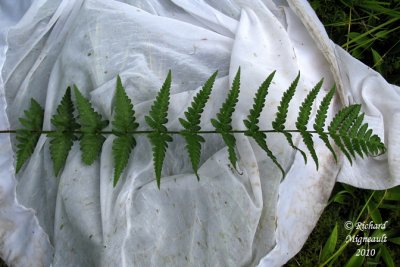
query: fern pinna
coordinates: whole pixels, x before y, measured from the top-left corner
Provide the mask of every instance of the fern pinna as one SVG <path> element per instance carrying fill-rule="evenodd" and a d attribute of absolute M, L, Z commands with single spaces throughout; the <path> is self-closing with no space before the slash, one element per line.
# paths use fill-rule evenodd
<path fill-rule="evenodd" d="M 62 99 L 60 105 L 57 107 L 56 114 L 52 116 L 51 122 L 56 129 L 56 130 L 47 134 L 47 136 L 51 138 L 50 145 L 50 152 L 53 163 L 54 172 L 57 177 L 60 172 L 64 166 L 69 152 L 73 144 L 73 141 L 77 139 L 74 133 L 81 125 L 77 124 L 73 114 L 74 112 L 74 106 L 71 97 L 71 92 L 70 87 L 68 87 L 65 94 Z"/>
<path fill-rule="evenodd" d="M 196 95 L 184 115 L 179 121 L 183 128 L 179 131 L 169 131 L 166 126 L 168 114 L 172 76 L 169 72 L 145 119 L 151 129 L 139 132 L 132 103 L 127 95 L 119 76 L 117 75 L 112 126 L 112 132 L 103 130 L 109 124 L 91 105 L 90 101 L 84 97 L 78 88 L 74 86 L 76 109 L 78 114 L 77 119 L 74 117 L 75 107 L 71 98 L 71 89 L 68 87 L 51 120 L 54 130 L 46 131 L 42 129 L 44 109 L 32 98 L 30 108 L 24 112 L 25 116 L 19 120 L 25 128 L 14 131 L 0 131 L 4 132 L 16 132 L 17 148 L 16 172 L 20 171 L 24 164 L 32 154 L 41 134 L 46 134 L 50 139 L 50 153 L 53 163 L 54 172 L 57 177 L 62 170 L 74 141 L 79 139 L 82 162 L 90 166 L 99 156 L 106 133 L 115 135 L 112 146 L 114 165 L 113 183 L 115 187 L 128 163 L 129 157 L 136 144 L 134 134 L 147 134 L 152 147 L 155 178 L 158 188 L 160 186 L 163 164 L 168 146 L 168 142 L 172 142 L 172 134 L 181 134 L 186 142 L 186 149 L 195 175 L 200 179 L 199 170 L 202 145 L 205 141 L 203 134 L 220 134 L 228 149 L 228 158 L 232 166 L 236 169 L 238 158 L 235 151 L 236 141 L 234 133 L 243 133 L 253 139 L 266 153 L 271 160 L 284 175 L 284 169 L 268 146 L 267 135 L 275 133 L 284 135 L 290 147 L 300 152 L 306 161 L 308 155 L 293 144 L 292 133 L 299 132 L 317 168 L 318 168 L 318 157 L 314 147 L 313 134 L 318 135 L 337 161 L 337 156 L 331 144 L 331 140 L 350 162 L 358 155 L 362 157 L 367 156 L 374 156 L 384 153 L 386 149 L 380 138 L 364 122 L 364 115 L 361 111 L 361 105 L 357 104 L 342 108 L 333 118 L 325 130 L 327 123 L 327 114 L 335 92 L 334 85 L 324 97 L 318 107 L 312 131 L 307 128 L 315 100 L 322 86 L 322 80 L 308 93 L 299 109 L 295 129 L 287 130 L 285 126 L 290 102 L 294 95 L 300 78 L 300 73 L 283 94 L 272 126 L 273 130 L 261 130 L 258 124 L 275 72 L 271 73 L 259 87 L 254 97 L 253 105 L 244 121 L 245 130 L 233 129 L 231 124 L 240 92 L 240 67 L 235 76 L 225 101 L 211 122 L 215 130 L 202 130 L 200 126 L 202 113 L 211 94 L 212 88 L 217 77 L 217 71 L 210 77 Z"/>
<path fill-rule="evenodd" d="M 232 132 L 233 129 L 231 124 L 232 120 L 232 116 L 235 110 L 235 107 L 238 100 L 240 89 L 240 68 L 239 68 L 234 78 L 231 89 L 229 92 L 225 101 L 222 105 L 220 109 L 216 119 L 211 119 L 211 123 L 215 128 L 218 133 L 222 136 L 223 140 L 227 146 L 228 150 L 228 157 L 230 161 L 233 168 L 236 168 L 237 156 L 235 152 L 236 140 Z"/>
<path fill-rule="evenodd" d="M 300 72 L 299 72 L 295 79 L 289 87 L 284 93 L 280 102 L 280 105 L 278 106 L 278 110 L 276 114 L 276 117 L 272 124 L 273 129 L 283 134 L 291 147 L 296 150 L 300 152 L 303 157 L 305 162 L 307 162 L 307 158 L 305 152 L 300 149 L 296 146 L 294 145 L 292 137 L 292 133 L 284 131 L 285 129 L 285 124 L 289 107 L 289 104 L 295 93 L 296 88 L 300 78 Z"/>
<path fill-rule="evenodd" d="M 76 100 L 77 109 L 79 113 L 80 129 L 81 133 L 80 142 L 80 146 L 82 154 L 81 158 L 83 163 L 87 165 L 91 165 L 99 156 L 105 139 L 101 131 L 109 124 L 108 120 L 102 120 L 102 116 L 94 110 L 90 103 L 88 99 L 85 98 L 76 86 L 74 86 L 74 89 Z"/>
<path fill-rule="evenodd" d="M 190 159 L 192 164 L 193 170 L 199 181 L 200 178 L 198 172 L 199 165 L 201 153 L 201 143 L 205 142 L 205 139 L 198 133 L 201 129 L 200 124 L 201 115 L 208 100 L 212 90 L 212 88 L 218 72 L 216 71 L 206 82 L 202 88 L 194 98 L 193 101 L 188 109 L 184 114 L 186 119 L 179 118 L 181 125 L 186 129 L 181 132 L 186 141 L 186 147 Z"/>
<path fill-rule="evenodd" d="M 158 188 L 160 188 L 160 183 L 162 167 L 164 161 L 166 150 L 168 146 L 168 142 L 172 142 L 172 138 L 167 129 L 165 125 L 168 121 L 167 117 L 168 113 L 169 101 L 170 97 L 171 77 L 171 71 L 169 71 L 167 77 L 158 94 L 153 104 L 149 113 L 149 116 L 145 116 L 145 120 L 148 125 L 154 130 L 148 134 L 148 136 L 153 147 L 153 160 L 156 179 Z"/>
<path fill-rule="evenodd" d="M 245 135 L 252 137 L 261 148 L 266 152 L 268 156 L 279 169 L 284 176 L 284 171 L 282 167 L 278 162 L 276 157 L 273 153 L 269 148 L 266 141 L 267 136 L 264 132 L 260 131 L 258 124 L 261 113 L 265 105 L 266 96 L 267 96 L 269 87 L 275 74 L 275 71 L 271 73 L 261 85 L 255 95 L 254 100 L 253 108 L 249 112 L 247 119 L 243 121 L 247 129 Z"/>
<path fill-rule="evenodd" d="M 18 141 L 17 148 L 16 168 L 16 172 L 18 172 L 29 158 L 31 156 L 40 137 L 42 128 L 43 121 L 44 111 L 40 104 L 33 99 L 31 99 L 31 105 L 29 109 L 23 112 L 27 118 L 20 118 L 19 120 L 22 126 L 26 128 L 17 130 L 16 140 Z"/>
<path fill-rule="evenodd" d="M 115 188 L 121 174 L 127 165 L 128 163 L 129 156 L 136 144 L 136 141 L 132 133 L 138 128 L 139 124 L 135 122 L 135 112 L 133 109 L 133 105 L 131 101 L 127 95 L 119 76 L 117 76 L 117 80 L 115 96 L 115 100 L 114 119 L 112 123 L 113 127 L 113 132 L 116 136 L 113 142 L 112 149 L 113 156 L 114 162 L 114 180 L 113 184 Z"/>

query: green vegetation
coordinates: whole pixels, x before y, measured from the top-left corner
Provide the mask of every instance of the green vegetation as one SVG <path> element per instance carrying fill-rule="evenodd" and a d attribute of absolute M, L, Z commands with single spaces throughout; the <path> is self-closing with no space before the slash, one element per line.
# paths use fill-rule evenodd
<path fill-rule="evenodd" d="M 359 189 L 343 184 L 337 184 L 328 205 L 314 230 L 307 241 L 301 252 L 286 265 L 292 267 L 299 266 L 400 266 L 400 211 L 399 207 L 400 197 L 400 187 L 382 191 L 364 190 Z M 346 229 L 348 220 L 355 226 L 358 224 L 368 226 L 371 221 L 375 225 L 381 224 L 383 229 L 366 229 L 362 231 L 355 229 Z M 353 236 L 357 238 L 366 237 L 380 238 L 387 242 L 362 242 L 359 246 L 356 241 L 346 242 L 349 237 Z M 353 263 L 347 265 L 356 258 L 360 260 L 360 264 Z M 370 256 L 362 256 L 361 254 L 368 252 Z M 353 257 L 357 252 L 360 253 L 359 257 Z M 365 249 L 363 253 L 361 249 Z"/>
<path fill-rule="evenodd" d="M 387 1 L 367 0 L 311 0 L 310 3 L 323 23 L 329 35 L 334 42 L 340 45 L 354 56 L 381 73 L 388 81 L 399 86 L 400 84 L 400 0 Z"/>
<path fill-rule="evenodd" d="M 51 121 L 56 130 L 42 130 L 43 118 L 44 111 L 37 102 L 32 99 L 30 108 L 25 111 L 25 118 L 19 120 L 26 129 L 5 132 L 16 132 L 18 142 L 17 158 L 18 166 L 17 173 L 32 154 L 41 134 L 45 134 L 52 139 L 50 143 L 50 152 L 56 176 L 60 173 L 64 166 L 73 142 L 78 139 L 80 143 L 82 163 L 90 166 L 100 155 L 106 134 L 112 134 L 117 136 L 113 141 L 114 181 L 112 185 L 116 186 L 120 176 L 128 164 L 130 154 L 136 144 L 134 134 L 146 134 L 152 146 L 154 171 L 157 185 L 160 188 L 163 165 L 169 142 L 173 141 L 172 134 L 182 135 L 186 141 L 186 146 L 194 173 L 200 179 L 197 173 L 201 152 L 201 143 L 206 140 L 200 135 L 211 134 L 220 134 L 228 148 L 228 157 L 234 169 L 236 165 L 236 140 L 233 133 L 241 133 L 250 137 L 265 151 L 267 155 L 285 176 L 284 171 L 273 152 L 269 148 L 267 142 L 267 134 L 284 134 L 290 146 L 296 148 L 289 137 L 292 132 L 300 133 L 318 169 L 318 158 L 314 146 L 312 135 L 316 134 L 323 139 L 327 147 L 331 149 L 328 137 L 332 138 L 339 148 L 350 160 L 356 157 L 356 153 L 360 156 L 375 156 L 384 153 L 386 149 L 378 136 L 373 134 L 372 129 L 368 129 L 368 124 L 363 123 L 364 114 L 360 113 L 361 105 L 351 105 L 340 110 L 333 118 L 328 128 L 328 132 L 322 131 L 327 118 L 326 113 L 331 102 L 334 88 L 327 94 L 318 109 L 313 131 L 307 129 L 313 104 L 322 86 L 322 80 L 309 92 L 299 109 L 294 130 L 284 130 L 290 100 L 294 94 L 299 74 L 282 98 L 275 119 L 272 123 L 273 130 L 259 128 L 259 118 L 264 107 L 269 87 L 276 72 L 271 73 L 261 85 L 255 94 L 253 107 L 249 110 L 247 118 L 243 122 L 247 130 L 233 130 L 231 123 L 240 91 L 240 67 L 226 98 L 215 118 L 210 119 L 215 131 L 207 130 L 203 132 L 200 126 L 200 118 L 211 92 L 217 73 L 213 74 L 194 98 L 190 106 L 184 114 L 186 119 L 178 119 L 185 129 L 177 131 L 171 131 L 166 127 L 170 102 L 170 90 L 172 78 L 170 70 L 165 81 L 155 99 L 145 120 L 151 130 L 137 131 L 139 124 L 135 122 L 133 106 L 118 76 L 117 78 L 114 102 L 113 131 L 104 131 L 109 122 L 96 112 L 88 99 L 84 97 L 75 85 L 74 88 L 79 124 L 74 119 L 74 105 L 72 101 L 70 89 L 68 87 Z M 36 138 L 27 138 L 31 134 Z"/>

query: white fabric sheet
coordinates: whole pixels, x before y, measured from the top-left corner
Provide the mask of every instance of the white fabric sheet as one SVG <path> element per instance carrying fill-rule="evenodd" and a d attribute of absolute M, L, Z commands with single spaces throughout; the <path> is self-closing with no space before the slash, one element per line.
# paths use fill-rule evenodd
<path fill-rule="evenodd" d="M 105 118 L 111 120 L 116 75 L 120 74 L 124 85 L 133 102 L 141 129 L 147 129 L 143 120 L 169 69 L 174 73 L 168 129 L 180 129 L 178 120 L 204 81 L 218 68 L 219 73 L 212 95 L 203 115 L 202 129 L 212 129 L 209 119 L 215 115 L 224 99 L 238 67 L 242 69 L 241 92 L 233 123 L 235 128 L 241 129 L 256 90 L 270 72 L 277 70 L 261 120 L 261 127 L 268 130 L 282 94 L 301 70 L 301 79 L 289 113 L 287 128 L 294 128 L 298 107 L 313 85 L 324 77 L 323 91 L 327 91 L 335 82 L 338 86 L 337 98 L 328 118 L 344 104 L 361 103 L 371 126 L 385 141 L 389 152 L 381 157 L 355 161 L 352 166 L 341 156 L 337 165 L 322 143 L 315 139 L 320 165 L 318 172 L 312 161 L 305 165 L 301 156 L 290 148 L 280 135 L 269 135 L 268 143 L 288 173 L 285 178 L 254 142 L 243 135 L 236 135 L 239 160 L 239 172 L 232 169 L 227 158 L 227 150 L 219 136 L 206 136 L 199 174 L 202 179 L 198 183 L 184 149 L 184 140 L 176 135 L 168 148 L 160 190 L 156 189 L 150 145 L 145 136 L 137 136 L 137 145 L 116 188 L 112 186 L 113 172 L 111 148 L 113 137 L 108 135 L 99 160 L 89 167 L 81 164 L 79 147 L 76 143 L 69 154 L 65 168 L 59 177 L 54 178 L 47 137 L 41 137 L 30 160 L 18 175 L 14 175 L 12 145 L 16 143 L 13 135 L 1 134 L 0 227 L 0 256 L 13 266 L 164 266 L 281 266 L 299 251 L 315 225 L 337 180 L 363 188 L 382 189 L 400 184 L 399 155 L 399 110 L 400 94 L 397 88 L 389 84 L 378 74 L 353 58 L 331 42 L 307 1 L 215 0 L 149 0 L 56 0 L 35 0 L 30 6 L 28 1 L 16 2 L 18 16 L 8 10 L 12 0 L 0 4 L 2 44 L 0 87 L 0 129 L 14 129 L 20 126 L 18 121 L 33 96 L 45 108 L 44 129 L 51 129 L 50 120 L 67 86 L 76 84 Z M 296 144 L 304 149 L 299 137 L 294 135 Z"/>

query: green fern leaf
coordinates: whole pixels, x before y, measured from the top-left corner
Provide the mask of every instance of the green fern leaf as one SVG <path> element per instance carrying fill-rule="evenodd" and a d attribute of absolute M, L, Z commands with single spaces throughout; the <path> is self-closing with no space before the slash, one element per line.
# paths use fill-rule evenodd
<path fill-rule="evenodd" d="M 197 172 L 198 171 L 201 153 L 201 143 L 205 142 L 203 137 L 196 133 L 201 130 L 200 124 L 201 120 L 201 115 L 208 100 L 211 93 L 214 82 L 218 72 L 214 72 L 214 73 L 206 82 L 202 88 L 194 98 L 191 105 L 188 109 L 184 114 L 186 119 L 179 118 L 180 123 L 185 129 L 182 134 L 186 141 L 186 149 L 188 152 L 192 165 L 192 167 L 197 178 L 199 181 L 199 176 Z"/>
<path fill-rule="evenodd" d="M 304 142 L 306 145 L 316 165 L 317 170 L 319 168 L 318 159 L 314 147 L 314 143 L 312 139 L 312 135 L 307 130 L 307 124 L 308 124 L 313 104 L 317 96 L 317 95 L 321 88 L 323 81 L 322 80 L 316 84 L 316 85 L 309 93 L 306 97 L 302 104 L 300 108 L 299 113 L 296 124 L 296 128 L 299 130 Z"/>
<path fill-rule="evenodd" d="M 218 133 L 220 133 L 224 141 L 228 148 L 228 157 L 232 166 L 232 167 L 236 169 L 237 156 L 235 152 L 236 140 L 233 134 L 231 133 L 232 129 L 232 124 L 231 126 L 233 111 L 234 113 L 237 102 L 240 90 L 240 67 L 238 70 L 233 81 L 231 88 L 225 101 L 220 109 L 216 119 L 211 119 L 211 123 L 214 127 Z"/>
<path fill-rule="evenodd" d="M 125 90 L 123 86 L 119 75 L 118 74 L 117 79 L 115 98 L 115 110 L 114 119 L 112 123 L 113 127 L 113 132 L 117 135 L 123 135 L 128 134 L 134 132 L 138 128 L 139 124 L 135 122 L 136 118 L 135 117 L 135 112 L 133 108 L 133 104 L 127 95 Z"/>
<path fill-rule="evenodd" d="M 64 133 L 55 131 L 57 132 L 49 133 L 47 136 L 52 138 L 50 142 L 50 153 L 53 164 L 53 167 L 55 176 L 58 176 L 60 172 L 63 168 L 64 166 L 70 150 L 73 144 L 74 137 L 73 134 Z"/>
<path fill-rule="evenodd" d="M 160 187 L 161 175 L 163 163 L 165 158 L 165 154 L 168 147 L 168 142 L 172 142 L 172 137 L 166 133 L 153 132 L 148 135 L 148 137 L 153 147 L 152 152 L 153 150 L 153 156 L 154 170 L 155 170 L 157 185 L 159 189 Z"/>
<path fill-rule="evenodd" d="M 53 163 L 53 167 L 55 176 L 58 176 L 60 172 L 63 168 L 65 164 L 68 154 L 73 144 L 73 141 L 76 140 L 76 136 L 74 135 L 74 131 L 80 127 L 76 122 L 73 114 L 74 110 L 74 106 L 71 99 L 71 92 L 70 87 L 68 87 L 56 111 L 57 113 L 52 117 L 51 122 L 56 128 L 55 132 L 48 133 L 47 136 L 51 138 L 50 145 L 50 152 Z"/>
<path fill-rule="evenodd" d="M 351 126 L 350 131 L 346 132 L 346 136 L 350 136 L 351 141 L 354 149 L 362 158 L 364 154 L 367 156 L 374 156 L 379 155 L 385 153 L 386 149 L 385 145 L 377 135 L 372 135 L 372 129 L 368 129 L 368 123 L 361 126 L 364 116 L 364 112 L 356 117 L 354 124 Z"/>
<path fill-rule="evenodd" d="M 263 109 L 265 105 L 265 100 L 268 93 L 268 89 L 270 85 L 275 74 L 275 71 L 269 75 L 261 85 L 257 91 L 254 98 L 254 102 L 252 108 L 249 112 L 249 114 L 243 122 L 247 129 L 244 135 L 252 137 L 261 148 L 262 148 L 281 171 L 284 177 L 285 173 L 283 169 L 272 152 L 269 148 L 266 142 L 266 137 L 265 133 L 261 132 L 258 125 L 260 116 Z M 278 119 L 282 119 L 282 115 L 281 117 Z"/>
<path fill-rule="evenodd" d="M 276 117 L 272 124 L 273 129 L 284 134 L 290 146 L 294 149 L 300 152 L 303 157 L 304 161 L 307 162 L 307 158 L 305 152 L 300 149 L 296 146 L 294 145 L 291 133 L 283 131 L 285 130 L 285 122 L 286 122 L 289 105 L 290 102 L 293 97 L 300 78 L 300 71 L 290 86 L 287 91 L 285 91 L 278 107 L 278 112 L 276 113 Z"/>
<path fill-rule="evenodd" d="M 102 117 L 99 113 L 95 112 L 89 101 L 81 94 L 78 88 L 74 85 L 74 89 L 76 100 L 77 109 L 79 114 L 79 122 L 80 120 L 82 134 L 80 142 L 80 146 L 82 153 L 82 160 L 85 165 L 90 165 L 97 159 L 100 154 L 102 146 L 105 140 L 105 136 L 102 136 L 101 131 L 110 123 L 106 120 L 102 120 Z"/>
<path fill-rule="evenodd" d="M 279 169 L 281 172 L 283 177 L 284 175 L 285 177 L 285 172 L 283 168 L 277 160 L 276 156 L 273 153 L 269 148 L 266 142 L 266 137 L 265 133 L 257 131 L 256 132 L 250 133 L 251 132 L 246 132 L 245 135 L 250 136 L 254 139 L 259 146 L 266 152 L 268 156 Z"/>
<path fill-rule="evenodd" d="M 130 154 L 136 144 L 136 141 L 131 133 L 138 128 L 139 124 L 135 122 L 135 113 L 133 109 L 133 105 L 131 101 L 127 95 L 125 90 L 123 86 L 119 74 L 117 80 L 115 98 L 115 110 L 114 119 L 112 123 L 113 127 L 113 133 L 118 136 L 113 142 L 112 149 L 113 153 L 114 165 L 114 177 L 113 186 L 115 187 L 123 171 L 126 167 L 128 163 Z"/>
<path fill-rule="evenodd" d="M 342 151 L 348 160 L 352 163 L 352 159 L 351 156 L 345 147 L 341 139 L 339 134 L 337 133 L 344 120 L 348 117 L 355 107 L 355 105 L 350 105 L 352 106 L 345 107 L 338 111 L 338 112 L 334 117 L 328 127 L 328 131 L 331 137 L 340 150 Z"/>
<path fill-rule="evenodd" d="M 370 148 L 369 149 L 370 153 L 367 155 L 376 156 L 380 155 L 384 153 L 385 153 L 386 149 L 385 145 L 381 141 L 381 140 L 378 135 L 374 135 L 370 137 L 367 143 L 367 144 Z"/>
<path fill-rule="evenodd" d="M 354 105 L 354 107 L 352 110 L 345 119 L 342 124 L 340 128 L 339 133 L 347 150 L 351 155 L 354 159 L 355 158 L 355 154 L 352 142 L 351 141 L 350 136 L 348 135 L 348 131 L 349 131 L 351 126 L 353 125 L 357 118 L 361 108 L 361 105 Z"/>
<path fill-rule="evenodd" d="M 332 120 L 329 126 L 328 127 L 328 131 L 334 133 L 339 129 L 342 123 L 347 117 L 355 107 L 354 105 L 349 105 L 351 106 L 344 107 L 337 112 L 337 113 Z"/>
<path fill-rule="evenodd" d="M 369 152 L 364 140 L 362 138 L 365 134 L 368 129 L 368 124 L 366 123 L 364 123 L 360 128 L 357 133 L 357 139 L 360 145 L 362 150 L 365 155 L 368 155 Z"/>
<path fill-rule="evenodd" d="M 185 138 L 186 142 L 186 150 L 188 151 L 189 157 L 191 161 L 193 170 L 198 180 L 200 179 L 198 172 L 199 165 L 201 154 L 201 143 L 205 142 L 204 138 L 201 136 L 197 134 L 193 134 L 188 132 L 183 132 L 182 135 Z"/>
<path fill-rule="evenodd" d="M 316 116 L 314 126 L 313 124 L 314 129 L 318 134 L 321 140 L 325 143 L 326 147 L 330 150 L 333 155 L 336 163 L 337 161 L 337 156 L 334 150 L 329 141 L 328 136 L 324 131 L 325 123 L 327 117 L 327 113 L 331 102 L 333 98 L 336 88 L 335 84 L 323 99 L 320 105 Z"/>
<path fill-rule="evenodd" d="M 44 111 L 40 104 L 33 99 L 31 99 L 31 104 L 29 109 L 24 111 L 24 113 L 26 118 L 19 118 L 21 124 L 26 128 L 17 130 L 16 135 L 16 139 L 18 142 L 17 146 L 16 161 L 16 173 L 18 173 L 24 164 L 29 158 L 32 154 L 38 141 L 41 134 L 42 128 L 43 123 Z"/>
<path fill-rule="evenodd" d="M 148 136 L 153 148 L 153 159 L 154 167 L 158 189 L 160 187 L 161 173 L 166 151 L 168 144 L 167 142 L 172 142 L 172 137 L 166 132 L 168 131 L 164 124 L 166 124 L 168 121 L 167 117 L 168 113 L 170 94 L 171 80 L 171 71 L 169 71 L 165 81 L 160 90 L 150 110 L 149 116 L 145 116 L 145 120 L 148 125 L 155 131 L 151 133 Z"/>
<path fill-rule="evenodd" d="M 286 122 L 289 105 L 290 102 L 293 97 L 300 78 L 300 72 L 299 72 L 295 79 L 289 87 L 287 91 L 285 91 L 280 102 L 280 104 L 278 107 L 278 111 L 276 114 L 275 120 L 272 123 L 272 128 L 278 131 L 283 131 L 285 128 L 285 122 Z"/>
<path fill-rule="evenodd" d="M 364 137 L 363 135 L 363 139 L 368 140 L 369 140 L 372 135 L 372 129 L 368 129 L 365 135 Z M 369 153 L 371 149 L 371 148 L 368 147 Z"/>
<path fill-rule="evenodd" d="M 368 124 L 362 124 L 364 117 L 363 113 L 360 114 L 361 105 L 351 105 L 340 110 L 336 115 L 328 128 L 329 133 L 339 148 L 349 160 L 352 163 L 351 157 L 355 158 L 355 151 L 363 158 L 363 155 L 370 156 L 374 156 L 385 152 L 386 148 L 377 135 L 373 135 L 372 129 L 368 129 Z"/>
<path fill-rule="evenodd" d="M 164 124 L 168 122 L 167 116 L 168 114 L 169 100 L 170 96 L 171 78 L 171 71 L 169 71 L 167 76 L 150 110 L 149 116 L 145 116 L 145 120 L 148 125 L 156 131 L 162 132 L 166 132 L 167 130 Z"/>
<path fill-rule="evenodd" d="M 82 162 L 87 165 L 90 165 L 97 159 L 101 152 L 102 146 L 105 140 L 105 138 L 102 134 L 83 133 L 80 140 L 80 146 L 82 153 Z"/>
<path fill-rule="evenodd" d="M 136 141 L 134 137 L 131 135 L 122 135 L 114 139 L 112 146 L 112 150 L 114 162 L 114 175 L 113 186 L 115 187 L 117 184 L 121 174 L 126 167 L 128 163 L 130 154 L 133 149 L 136 145 Z"/>
<path fill-rule="evenodd" d="M 74 112 L 74 106 L 71 97 L 71 91 L 70 87 L 68 87 L 60 103 L 57 108 L 56 112 L 58 112 L 56 114 L 52 116 L 51 122 L 55 127 L 57 131 L 62 132 L 73 132 L 80 127 L 80 125 L 76 123 L 76 121 L 73 114 Z"/>
<path fill-rule="evenodd" d="M 102 119 L 101 115 L 94 110 L 90 103 L 75 86 L 76 105 L 81 125 L 77 124 L 74 117 L 74 106 L 71 99 L 71 89 L 68 88 L 51 120 L 55 130 L 47 133 L 50 138 L 50 152 L 53 163 L 55 175 L 59 175 L 64 166 L 70 150 L 76 137 L 77 132 L 81 132 L 80 141 L 83 163 L 91 165 L 100 154 L 105 139 L 103 129 L 108 125 L 108 121 Z M 157 184 L 159 189 L 163 164 L 168 146 L 168 142 L 172 142 L 171 133 L 179 133 L 186 139 L 186 146 L 195 174 L 199 179 L 198 172 L 202 143 L 206 141 L 200 134 L 201 115 L 210 96 L 218 72 L 212 75 L 194 98 L 190 106 L 184 114 L 186 118 L 178 118 L 185 130 L 178 132 L 169 132 L 165 125 L 168 121 L 168 113 L 171 83 L 171 72 L 170 70 L 145 120 L 152 129 L 148 135 L 152 147 L 154 168 Z M 368 124 L 363 122 L 365 113 L 360 113 L 361 105 L 351 105 L 340 110 L 334 117 L 328 127 L 328 133 L 324 132 L 328 109 L 333 98 L 335 87 L 333 87 L 323 99 L 318 109 L 314 125 L 314 129 L 337 161 L 337 157 L 328 139 L 330 136 L 351 163 L 356 154 L 360 156 L 376 156 L 385 152 L 386 148 L 380 137 L 373 133 L 372 129 L 368 129 Z M 114 177 L 114 187 L 128 163 L 130 154 L 136 143 L 133 135 L 138 127 L 132 102 L 127 95 L 118 75 L 117 79 L 113 128 L 112 133 L 117 136 L 113 141 Z M 18 172 L 33 152 L 42 132 L 44 109 L 32 98 L 30 108 L 24 112 L 25 117 L 20 118 L 20 124 L 26 128 L 16 130 L 17 148 L 16 173 Z M 234 133 L 241 132 L 232 130 L 232 116 L 238 101 L 240 90 L 240 68 L 239 68 L 226 98 L 215 118 L 211 119 L 211 123 L 222 137 L 228 149 L 229 162 L 236 168 L 237 156 L 235 151 L 236 141 Z M 246 128 L 245 135 L 253 138 L 258 145 L 263 149 L 284 175 L 284 171 L 267 144 L 267 135 L 259 126 L 259 119 L 265 104 L 266 95 L 275 73 L 273 71 L 261 85 L 255 95 L 253 106 L 244 122 Z M 308 94 L 300 107 L 296 125 L 318 169 L 318 160 L 314 147 L 312 132 L 307 130 L 313 104 L 322 85 L 322 79 Z M 282 97 L 272 128 L 276 131 L 284 134 L 291 147 L 298 149 L 306 161 L 306 156 L 304 152 L 294 146 L 291 133 L 285 130 L 285 125 L 290 102 L 294 95 L 301 74 L 299 74 Z"/>
<path fill-rule="evenodd" d="M 372 135 L 372 129 L 364 130 L 363 128 L 364 134 L 358 134 L 358 136 L 359 140 L 363 147 L 363 151 L 364 151 L 366 155 L 372 156 L 376 156 L 385 152 L 386 150 L 385 146 L 377 135 Z"/>
<path fill-rule="evenodd" d="M 259 125 L 258 127 L 259 119 L 259 118 L 263 109 L 265 105 L 265 100 L 268 93 L 268 89 L 270 85 L 275 74 L 275 71 L 269 75 L 261 85 L 257 91 L 254 98 L 254 102 L 252 108 L 250 110 L 246 120 L 243 121 L 247 128 L 249 133 L 259 131 Z"/>
<path fill-rule="evenodd" d="M 363 158 L 364 155 L 363 154 L 361 146 L 359 141 L 357 138 L 357 133 L 360 128 L 362 123 L 364 119 L 364 113 L 361 113 L 357 118 L 350 130 L 349 133 L 349 137 L 351 138 L 354 150 L 357 154 Z"/>

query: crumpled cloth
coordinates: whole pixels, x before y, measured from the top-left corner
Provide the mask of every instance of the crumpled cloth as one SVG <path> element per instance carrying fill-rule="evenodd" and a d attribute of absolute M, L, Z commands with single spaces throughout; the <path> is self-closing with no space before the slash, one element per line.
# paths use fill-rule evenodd
<path fill-rule="evenodd" d="M 269 129 L 281 97 L 300 70 L 301 78 L 287 118 L 287 129 L 293 129 L 299 105 L 312 87 L 323 77 L 325 94 L 335 82 L 338 88 L 328 119 L 343 105 L 360 102 L 369 126 L 386 142 L 387 153 L 378 157 L 355 160 L 352 166 L 341 154 L 338 165 L 320 140 L 314 139 L 320 163 L 318 172 L 312 160 L 305 165 L 300 154 L 293 151 L 279 134 L 268 135 L 268 143 L 286 171 L 285 178 L 260 148 L 248 137 L 237 133 L 238 172 L 232 168 L 227 158 L 227 150 L 219 135 L 207 135 L 201 157 L 200 182 L 196 179 L 185 151 L 183 137 L 175 136 L 167 151 L 160 190 L 156 188 L 149 140 L 144 136 L 137 136 L 137 145 L 117 186 L 113 189 L 112 136 L 107 136 L 99 160 L 89 167 L 81 163 L 78 142 L 73 146 L 60 177 L 54 177 L 49 151 L 49 140 L 42 134 L 31 158 L 20 172 L 15 176 L 15 135 L 0 134 L 0 256 L 13 266 L 282 266 L 300 250 L 325 207 L 335 182 L 339 181 L 362 188 L 379 189 L 389 188 L 400 184 L 399 144 L 400 128 L 400 89 L 388 83 L 376 72 L 355 59 L 331 41 L 307 1 L 227 0 L 124 0 L 46 0 L 24 1 L 3 0 L 0 4 L 0 68 L 0 129 L 15 129 L 21 126 L 18 121 L 33 96 L 45 109 L 43 129 L 51 129 L 50 121 L 67 86 L 76 84 L 103 117 L 112 121 L 113 113 L 113 99 L 117 73 L 121 77 L 128 94 L 134 104 L 140 129 L 147 129 L 144 119 L 169 69 L 173 72 L 168 129 L 180 129 L 178 121 L 203 83 L 216 70 L 220 71 L 202 118 L 202 129 L 212 129 L 209 119 L 215 116 L 224 100 L 237 69 L 241 67 L 241 92 L 233 120 L 234 129 L 244 129 L 243 121 L 252 105 L 254 93 L 269 73 L 277 71 L 267 97 L 266 107 L 260 120 L 261 129 Z M 294 135 L 294 141 L 301 149 L 306 150 L 298 135 Z M 325 95 L 320 92 L 315 107 Z"/>

